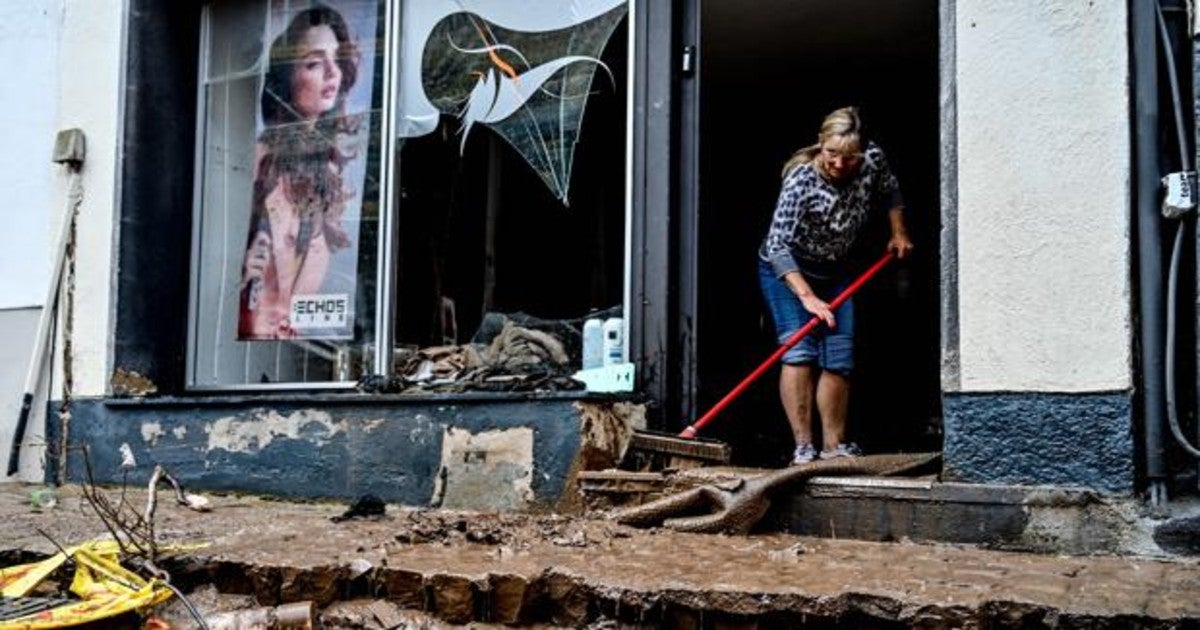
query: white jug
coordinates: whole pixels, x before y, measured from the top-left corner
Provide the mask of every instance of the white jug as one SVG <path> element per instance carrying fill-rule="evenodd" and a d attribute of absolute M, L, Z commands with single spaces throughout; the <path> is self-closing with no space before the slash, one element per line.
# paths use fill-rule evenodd
<path fill-rule="evenodd" d="M 604 361 L 604 342 L 603 321 L 598 318 L 590 318 L 584 323 L 582 337 L 582 369 L 590 369 L 601 367 Z"/>
<path fill-rule="evenodd" d="M 603 325 L 603 365 L 613 365 L 625 362 L 624 353 L 624 323 L 622 318 L 614 317 L 606 320 Z"/>

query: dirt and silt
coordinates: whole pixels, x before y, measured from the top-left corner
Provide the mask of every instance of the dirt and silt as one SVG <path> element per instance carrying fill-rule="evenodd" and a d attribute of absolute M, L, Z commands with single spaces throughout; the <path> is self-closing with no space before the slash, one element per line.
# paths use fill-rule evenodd
<path fill-rule="evenodd" d="M 996 552 L 955 546 L 814 539 L 779 534 L 703 535 L 625 527 L 600 517 L 448 511 L 387 506 L 384 516 L 335 522 L 346 504 L 288 502 L 248 496 L 214 496 L 211 512 L 201 513 L 163 502 L 157 513 L 157 531 L 162 544 L 202 544 L 162 563 L 177 584 L 204 609 L 275 605 L 311 600 L 325 627 L 452 627 L 456 624 L 585 627 L 889 627 L 893 626 L 982 627 L 1000 622 L 1123 627 L 1169 627 L 1180 619 L 1200 619 L 1200 564 L 1119 557 L 1076 558 Z M 0 549 L 51 554 L 56 547 L 104 535 L 106 531 L 74 487 L 61 488 L 58 506 L 35 513 L 29 507 L 30 486 L 0 486 Z M 176 627 L 192 627 L 178 603 L 158 612 Z M 10 552 L 0 565 L 12 563 L 18 555 Z M 136 505 L 145 493 L 130 491 Z"/>

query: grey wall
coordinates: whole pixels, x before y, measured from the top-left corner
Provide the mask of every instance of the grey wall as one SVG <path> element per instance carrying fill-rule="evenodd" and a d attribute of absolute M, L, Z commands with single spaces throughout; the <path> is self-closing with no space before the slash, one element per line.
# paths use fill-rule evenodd
<path fill-rule="evenodd" d="M 944 476 L 945 480 L 987 483 L 1088 487 L 1107 492 L 1127 494 L 1134 490 L 1135 479 L 1131 395 L 1126 392 L 1104 392 L 1085 394 L 1046 394 L 1026 392 L 999 392 L 970 394 L 947 394 L 942 402 L 945 414 Z"/>
<path fill-rule="evenodd" d="M 0 465 L 7 466 L 9 449 L 22 401 L 29 363 L 41 310 L 40 308 L 0 309 Z M 44 406 L 35 404 L 26 430 L 26 442 L 29 446 L 22 451 L 21 468 L 17 476 L 5 477 L 0 469 L 0 480 L 36 480 L 41 478 L 42 461 L 42 427 L 44 423 Z M 41 392 L 45 393 L 48 383 L 44 382 Z"/>
<path fill-rule="evenodd" d="M 116 401 L 92 398 L 73 402 L 70 444 L 87 444 L 96 481 L 114 483 L 122 480 L 120 445 L 128 444 L 139 465 L 130 474 L 130 483 L 144 484 L 157 462 L 192 489 L 224 490 L 306 498 L 349 498 L 370 492 L 388 501 L 420 506 L 439 503 L 441 496 L 453 496 L 460 505 L 515 507 L 495 504 L 495 495 L 509 494 L 516 485 L 529 489 L 528 505 L 551 505 L 561 498 L 581 443 L 581 416 L 573 400 L 409 399 L 376 396 L 359 398 L 329 395 L 316 397 L 141 400 Z M 84 480 L 85 466 L 81 450 L 71 449 L 68 458 L 68 480 Z M 473 447 L 462 439 L 464 432 L 480 437 Z M 478 492 L 478 497 L 464 496 L 463 492 Z"/>

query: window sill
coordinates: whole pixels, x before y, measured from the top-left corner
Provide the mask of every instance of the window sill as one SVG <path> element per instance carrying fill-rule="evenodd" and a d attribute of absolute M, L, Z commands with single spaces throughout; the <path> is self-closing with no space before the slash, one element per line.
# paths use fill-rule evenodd
<path fill-rule="evenodd" d="M 109 397 L 104 400 L 105 405 L 111 407 L 184 407 L 207 406 L 236 406 L 297 403 L 308 404 L 359 405 L 500 402 L 577 401 L 628 401 L 642 398 L 637 392 L 608 393 L 580 391 L 530 392 L 487 392 L 384 394 L 364 393 L 355 391 L 338 393 L 320 392 L 288 391 L 288 392 L 221 394 L 206 393 L 195 395 L 140 397 Z"/>

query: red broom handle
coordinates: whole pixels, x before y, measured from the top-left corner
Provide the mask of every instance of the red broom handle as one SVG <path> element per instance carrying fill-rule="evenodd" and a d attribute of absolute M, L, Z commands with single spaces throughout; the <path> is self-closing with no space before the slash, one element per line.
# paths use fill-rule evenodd
<path fill-rule="evenodd" d="M 711 421 L 756 380 L 779 360 L 785 352 L 795 345 L 821 323 L 820 317 L 813 316 L 807 323 L 790 337 L 769 357 L 698 420 L 683 430 L 678 437 L 694 438 L 699 430 Z M 895 257 L 889 250 L 880 259 L 864 272 L 829 303 L 830 311 L 835 310 L 853 295 L 858 289 L 875 275 Z"/>

